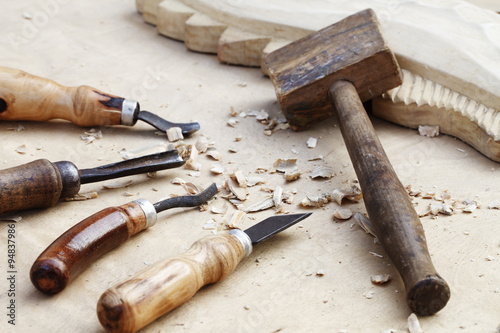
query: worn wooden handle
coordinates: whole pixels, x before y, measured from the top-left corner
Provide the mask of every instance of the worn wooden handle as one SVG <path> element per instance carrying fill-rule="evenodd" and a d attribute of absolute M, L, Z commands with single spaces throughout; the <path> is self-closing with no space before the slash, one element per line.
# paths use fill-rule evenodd
<path fill-rule="evenodd" d="M 22 165 L 2 170 L 0 170 L 0 214 L 8 212 L 17 211 L 27 209 L 49 207 L 55 205 L 60 198 L 63 186 L 61 176 L 58 169 L 54 164 L 47 160 L 41 159 Z"/>
<path fill-rule="evenodd" d="M 63 290 L 68 284 L 94 261 L 104 254 L 117 247 L 132 236 L 148 227 L 148 220 L 144 211 L 138 203 L 132 202 L 118 207 L 109 207 L 85 219 L 68 230 L 53 242 L 35 261 L 30 272 L 31 281 L 36 288 L 47 294 L 55 294 Z"/>
<path fill-rule="evenodd" d="M 97 314 L 102 325 L 108 330 L 114 332 L 135 332 L 193 297 L 202 286 L 219 281 L 233 271 L 244 255 L 243 246 L 237 238 L 229 234 L 207 236 L 192 245 L 187 252 L 182 255 L 160 261 L 134 275 L 124 282 L 118 284 L 104 292 L 97 304 Z"/>
<path fill-rule="evenodd" d="M 29 74 L 23 71 L 0 66 L 0 120 L 20 120 L 43 121 L 54 119 L 63 119 L 68 120 L 80 126 L 117 125 L 121 123 L 121 115 L 123 98 L 107 94 L 88 86 L 70 87 L 62 86 L 51 80 Z"/>
<path fill-rule="evenodd" d="M 341 80 L 333 84 L 330 90 L 330 99 L 337 113 L 342 134 L 360 184 L 363 193 L 365 205 L 378 239 L 400 273 L 406 288 L 408 304 L 413 311 L 421 315 L 430 315 L 435 313 L 445 306 L 450 296 L 450 290 L 447 284 L 435 270 L 428 251 L 423 228 L 405 189 L 399 180 L 389 161 L 358 96 L 356 89 L 350 82 Z"/>

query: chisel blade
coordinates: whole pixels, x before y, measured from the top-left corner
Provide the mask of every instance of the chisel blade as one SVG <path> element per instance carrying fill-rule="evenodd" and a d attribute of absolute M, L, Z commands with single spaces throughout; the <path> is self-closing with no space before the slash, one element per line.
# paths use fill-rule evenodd
<path fill-rule="evenodd" d="M 299 214 L 279 215 L 270 217 L 253 226 L 249 228 L 244 231 L 250 238 L 253 245 L 261 242 L 280 232 L 301 221 L 310 216 L 313 213 L 307 213 L 303 214 Z"/>
<path fill-rule="evenodd" d="M 176 123 L 170 122 L 148 111 L 143 110 L 138 113 L 137 118 L 143 121 L 164 132 L 169 129 L 173 127 L 177 127 L 181 128 L 182 134 L 187 136 L 200 129 L 200 125 L 196 122 L 188 123 Z"/>

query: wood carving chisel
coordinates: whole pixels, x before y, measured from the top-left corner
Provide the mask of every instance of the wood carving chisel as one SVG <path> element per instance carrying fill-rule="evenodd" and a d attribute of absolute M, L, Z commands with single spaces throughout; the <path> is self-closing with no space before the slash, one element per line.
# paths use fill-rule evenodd
<path fill-rule="evenodd" d="M 111 250 L 117 247 L 136 234 L 154 225 L 157 219 L 157 214 L 165 210 L 178 207 L 194 207 L 202 205 L 212 198 L 219 191 L 214 183 L 202 192 L 196 195 L 173 197 L 154 204 L 145 199 L 139 199 L 117 207 L 108 207 L 83 220 L 65 232 L 43 251 L 33 264 L 30 273 L 31 281 L 36 288 L 47 294 L 56 294 L 63 290 L 68 284 L 94 261 Z"/>
<path fill-rule="evenodd" d="M 71 161 L 61 161 L 53 163 L 45 159 L 41 159 L 25 164 L 0 171 L 0 214 L 28 209 L 50 207 L 54 205 L 62 198 L 74 196 L 79 192 L 81 184 L 90 183 L 138 174 L 158 171 L 182 166 L 185 162 L 175 149 L 163 152 L 139 157 L 90 169 L 79 170 Z"/>
<path fill-rule="evenodd" d="M 174 127 L 179 127 L 184 135 L 188 135 L 200 129 L 200 125 L 196 122 L 188 123 L 172 123 L 150 112 L 141 110 L 138 102 L 102 92 L 94 88 L 84 85 L 76 87 L 65 87 L 51 80 L 33 75 L 20 70 L 0 66 L 0 120 L 17 121 L 15 120 L 46 121 L 53 119 L 65 119 L 81 127 L 120 125 L 133 126 L 139 119 L 164 132 L 168 129 Z"/>
<path fill-rule="evenodd" d="M 266 66 L 275 87 L 278 99 L 287 119 L 294 129 L 300 129 L 336 114 L 342 135 L 362 190 L 365 205 L 377 237 L 402 277 L 406 288 L 407 303 L 413 312 L 422 315 L 431 315 L 442 309 L 450 299 L 450 289 L 447 283 L 437 272 L 430 257 L 422 224 L 403 185 L 398 178 L 376 134 L 362 103 L 384 92 L 401 84 L 400 68 L 384 37 L 379 23 L 374 12 L 369 9 L 355 14 L 339 22 L 287 45 L 269 54 L 266 58 Z"/>
<path fill-rule="evenodd" d="M 105 329 L 114 332 L 135 332 L 192 298 L 201 287 L 217 282 L 230 274 L 236 267 L 240 261 L 251 253 L 254 245 L 265 240 L 311 215 L 311 213 L 302 214 L 280 215 L 270 217 L 244 231 L 237 229 L 233 229 L 225 234 L 218 234 L 205 237 L 194 243 L 184 254 L 157 262 L 104 292 L 97 304 L 97 312 L 99 320 Z"/>

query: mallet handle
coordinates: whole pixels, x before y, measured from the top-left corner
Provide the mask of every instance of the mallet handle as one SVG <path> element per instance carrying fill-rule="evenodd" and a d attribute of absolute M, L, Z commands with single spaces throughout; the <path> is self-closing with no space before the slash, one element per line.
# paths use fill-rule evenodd
<path fill-rule="evenodd" d="M 391 259 L 403 279 L 406 289 L 408 304 L 413 311 L 421 315 L 430 315 L 435 313 L 445 306 L 450 296 L 450 291 L 448 285 L 435 270 L 428 251 L 423 228 L 406 191 L 396 175 L 377 136 L 353 84 L 347 81 L 341 80 L 332 85 L 329 91 L 330 101 L 336 110 L 341 131 L 361 187 L 366 208 L 378 239 Z"/>
<path fill-rule="evenodd" d="M 125 281 L 114 286 L 104 292 L 97 304 L 97 311 L 98 317 L 103 327 L 112 332 L 135 332 L 158 318 L 191 299 L 202 286 L 217 282 L 231 273 L 242 259 L 244 255 L 244 250 L 242 244 L 235 236 L 228 234 L 208 236 L 194 243 L 184 254 L 157 262 L 136 274 Z"/>
<path fill-rule="evenodd" d="M 70 121 L 79 126 L 86 127 L 104 125 L 120 125 L 122 106 L 124 99 L 120 97 L 107 94 L 88 86 L 83 85 L 78 87 L 65 87 L 51 80 L 33 75 L 20 70 L 0 66 L 0 120 L 14 120 L 47 121 L 53 119 L 62 119 Z"/>
<path fill-rule="evenodd" d="M 94 261 L 104 254 L 117 247 L 135 234 L 147 228 L 147 219 L 144 212 L 136 202 L 131 202 L 117 207 L 111 207 L 104 209 L 80 222 L 65 232 L 43 251 L 33 264 L 30 273 L 31 281 L 36 288 L 47 294 L 55 294 L 63 290 L 68 284 Z"/>

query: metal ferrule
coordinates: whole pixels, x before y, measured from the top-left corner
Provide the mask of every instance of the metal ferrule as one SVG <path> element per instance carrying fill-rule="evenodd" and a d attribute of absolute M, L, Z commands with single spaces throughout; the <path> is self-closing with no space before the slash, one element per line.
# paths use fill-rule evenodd
<path fill-rule="evenodd" d="M 152 226 L 156 223 L 157 219 L 157 214 L 156 210 L 151 202 L 145 199 L 139 199 L 134 201 L 143 211 L 146 218 L 146 228 L 148 228 Z"/>
<path fill-rule="evenodd" d="M 253 249 L 252 244 L 252 242 L 249 236 L 243 231 L 239 229 L 231 229 L 228 233 L 232 235 L 238 239 L 242 245 L 244 250 L 244 258 L 245 258 L 249 255 L 250 255 Z"/>
<path fill-rule="evenodd" d="M 53 163 L 57 168 L 61 177 L 62 185 L 61 198 L 71 197 L 75 195 L 79 192 L 81 184 L 80 181 L 80 174 L 78 169 L 72 162 L 66 161 L 62 161 L 58 162 Z"/>
<path fill-rule="evenodd" d="M 121 119 L 121 123 L 122 125 L 133 126 L 137 122 L 139 111 L 140 113 L 140 107 L 138 102 L 134 100 L 124 99 L 122 106 Z"/>

